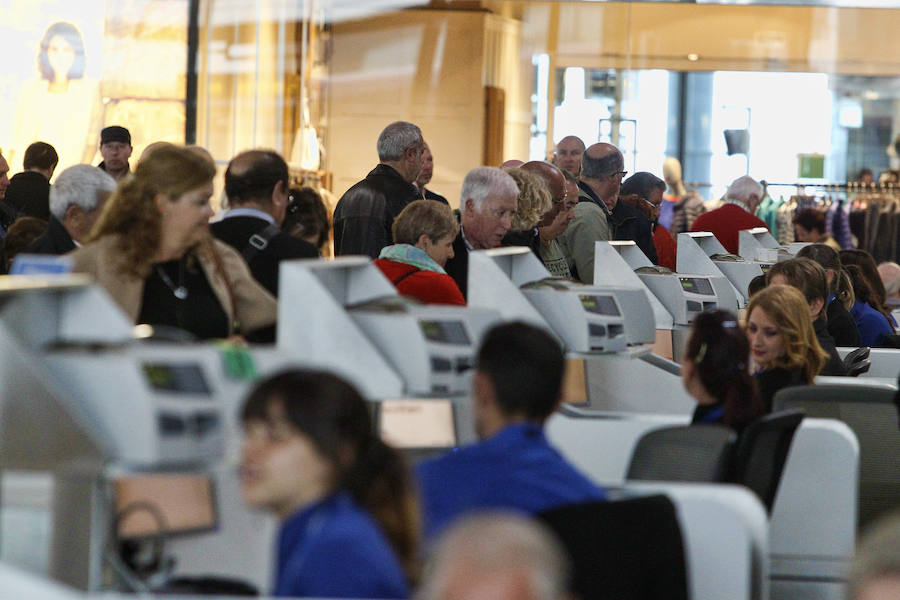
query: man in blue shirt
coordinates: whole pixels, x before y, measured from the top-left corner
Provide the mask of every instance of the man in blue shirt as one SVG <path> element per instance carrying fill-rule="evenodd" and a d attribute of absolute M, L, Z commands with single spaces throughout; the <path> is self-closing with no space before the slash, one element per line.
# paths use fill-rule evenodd
<path fill-rule="evenodd" d="M 476 431 L 483 441 L 421 464 L 417 472 L 422 498 L 426 537 L 430 538 L 461 515 L 484 509 L 507 509 L 531 515 L 568 504 L 605 499 L 605 493 L 567 462 L 549 443 L 544 434 L 543 424 L 556 408 L 561 398 L 564 358 L 560 345 L 545 331 L 521 322 L 498 325 L 486 334 L 479 352 L 477 369 L 473 379 L 473 408 Z"/>

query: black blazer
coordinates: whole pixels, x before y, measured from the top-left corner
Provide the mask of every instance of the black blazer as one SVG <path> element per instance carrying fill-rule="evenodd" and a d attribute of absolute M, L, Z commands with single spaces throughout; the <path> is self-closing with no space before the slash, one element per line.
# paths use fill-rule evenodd
<path fill-rule="evenodd" d="M 826 320 L 821 316 L 813 322 L 815 333 L 818 341 L 823 350 L 827 352 L 829 356 L 821 372 L 821 375 L 830 376 L 843 376 L 847 373 L 842 360 L 837 352 L 835 342 L 828 330 L 828 325 Z"/>
<path fill-rule="evenodd" d="M 780 390 L 787 387 L 800 386 L 809 384 L 803 369 L 788 369 L 781 367 L 775 367 L 760 372 L 755 375 L 761 398 L 765 406 L 767 414 L 772 411 L 772 407 L 774 395 Z"/>
<path fill-rule="evenodd" d="M 37 254 L 60 255 L 66 254 L 76 249 L 76 245 L 67 231 L 59 220 L 51 215 L 48 222 L 47 227 L 43 234 L 22 252 L 24 253 Z"/>
<path fill-rule="evenodd" d="M 251 259 L 248 264 L 254 278 L 277 297 L 279 285 L 279 264 L 282 260 L 304 258 L 318 258 L 319 254 L 316 248 L 311 244 L 282 232 L 272 238 L 265 249 L 258 251 Z M 269 224 L 266 220 L 251 216 L 241 216 L 227 217 L 211 225 L 212 232 L 215 237 L 233 247 L 242 254 L 248 245 L 250 237 L 266 228 Z"/>

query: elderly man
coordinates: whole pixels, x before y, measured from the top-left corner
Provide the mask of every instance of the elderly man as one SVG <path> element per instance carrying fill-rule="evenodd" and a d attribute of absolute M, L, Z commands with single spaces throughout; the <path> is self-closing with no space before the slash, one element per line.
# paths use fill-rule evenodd
<path fill-rule="evenodd" d="M 419 194 L 422 199 L 426 199 L 438 201 L 448 205 L 450 205 L 446 198 L 426 188 L 426 186 L 431 180 L 433 175 L 434 161 L 433 154 L 426 143 L 423 155 L 423 165 L 420 173 L 415 182 Z"/>
<path fill-rule="evenodd" d="M 104 160 L 97 166 L 106 172 L 118 182 L 122 180 L 130 174 L 130 168 L 129 159 L 133 151 L 130 131 L 124 127 L 113 125 L 101 130 L 100 153 Z"/>
<path fill-rule="evenodd" d="M 577 200 L 577 189 L 573 190 L 563 172 L 557 166 L 541 161 L 531 161 L 524 164 L 521 168 L 537 175 L 542 178 L 551 194 L 552 208 L 543 215 L 537 226 L 539 234 L 536 252 L 550 273 L 558 277 L 571 277 L 567 259 L 557 239 L 565 230 L 574 216 L 573 210 Z M 576 189 L 578 184 L 572 184 Z"/>
<path fill-rule="evenodd" d="M 575 136 L 566 136 L 559 141 L 553 156 L 553 164 L 563 170 L 567 171 L 576 177 L 580 175 L 582 164 L 582 157 L 585 151 L 585 144 L 581 139 Z"/>
<path fill-rule="evenodd" d="M 453 245 L 454 257 L 448 260 L 444 269 L 456 282 L 464 297 L 467 297 L 468 261 L 469 250 L 488 249 L 498 247 L 511 226 L 512 218 L 517 208 L 518 187 L 512 177 L 500 169 L 492 167 L 476 167 L 467 173 L 462 185 L 460 205 L 460 230 Z"/>
<path fill-rule="evenodd" d="M 336 255 L 360 254 L 367 255 L 374 259 L 378 257 L 382 248 L 392 243 L 391 228 L 394 220 L 406 205 L 418 198 L 418 191 L 414 184 L 422 169 L 425 144 L 420 128 L 412 123 L 400 121 L 389 124 L 380 134 L 377 141 L 379 163 L 364 179 L 347 190 L 337 204 L 334 214 L 334 247 Z"/>
<path fill-rule="evenodd" d="M 667 229 L 659 223 L 661 206 L 663 201 L 663 194 L 667 188 L 665 181 L 648 172 L 638 172 L 622 183 L 619 203 L 625 202 L 635 207 L 650 221 L 653 234 L 653 243 L 657 257 L 656 264 L 676 271 L 676 258 L 677 246 L 674 239 Z"/>
<path fill-rule="evenodd" d="M 582 157 L 582 168 L 578 184 L 579 190 L 579 201 L 574 210 L 574 218 L 565 231 L 558 239 L 562 250 L 570 260 L 569 266 L 573 276 L 585 283 L 593 283 L 594 267 L 594 242 L 614 239 L 611 213 L 607 203 L 615 203 L 618 196 L 620 184 L 625 173 L 623 156 L 615 146 L 603 142 L 590 146 Z"/>
<path fill-rule="evenodd" d="M 279 154 L 270 150 L 252 150 L 238 154 L 232 159 L 225 172 L 225 191 L 230 208 L 221 220 L 211 225 L 211 231 L 215 237 L 235 248 L 243 256 L 256 280 L 277 298 L 279 287 L 279 265 L 282 260 L 302 258 L 317 258 L 319 254 L 317 249 L 310 243 L 282 232 L 280 226 L 284 220 L 289 200 L 289 173 L 287 164 Z"/>
<path fill-rule="evenodd" d="M 739 231 L 759 227 L 766 227 L 765 223 L 755 216 L 755 212 L 763 196 L 763 188 L 757 181 L 748 176 L 741 176 L 730 185 L 726 193 L 724 204 L 719 208 L 701 215 L 695 220 L 691 228 L 692 232 L 712 232 L 729 253 L 737 254 L 738 248 Z"/>
<path fill-rule="evenodd" d="M 45 232 L 26 249 L 25 253 L 62 255 L 74 250 L 85 241 L 101 211 L 106 201 L 116 189 L 116 182 L 112 177 L 100 169 L 89 165 L 74 165 L 61 172 L 50 190 L 49 201 L 50 216 Z"/>
<path fill-rule="evenodd" d="M 425 568 L 424 579 L 416 600 L 485 600 L 561 600 L 568 597 L 567 591 L 568 557 L 551 532 L 536 522 L 511 513 L 486 513 L 468 517 L 449 529 L 437 544 Z"/>

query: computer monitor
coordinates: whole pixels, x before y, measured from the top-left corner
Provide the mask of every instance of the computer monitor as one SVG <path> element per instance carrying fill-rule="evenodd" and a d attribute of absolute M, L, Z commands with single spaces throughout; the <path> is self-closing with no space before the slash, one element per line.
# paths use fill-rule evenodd
<path fill-rule="evenodd" d="M 452 402 L 447 399 L 385 399 L 380 404 L 378 424 L 380 437 L 387 443 L 399 449 L 426 449 L 451 448 L 457 445 L 457 440 Z"/>
<path fill-rule="evenodd" d="M 218 523 L 214 484 L 211 476 L 204 474 L 162 474 L 130 475 L 115 479 L 113 483 L 114 503 L 119 520 L 117 533 L 121 540 L 146 538 L 159 534 L 164 523 L 166 536 L 215 530 Z"/>
<path fill-rule="evenodd" d="M 584 405 L 589 404 L 589 398 L 587 377 L 586 360 L 577 358 L 567 358 L 563 378 L 563 394 L 562 401 L 569 404 Z"/>

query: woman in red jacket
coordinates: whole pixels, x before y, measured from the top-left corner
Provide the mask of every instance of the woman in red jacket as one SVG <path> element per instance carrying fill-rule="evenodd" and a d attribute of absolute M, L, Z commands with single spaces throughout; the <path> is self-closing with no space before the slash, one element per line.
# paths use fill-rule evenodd
<path fill-rule="evenodd" d="M 375 263 L 401 294 L 414 297 L 425 303 L 465 305 L 465 300 L 455 282 L 443 269 L 447 260 L 454 256 L 453 243 L 459 231 L 459 226 L 448 205 L 431 200 L 418 200 L 407 205 L 396 218 L 392 227 L 393 245 L 383 248 Z"/>

